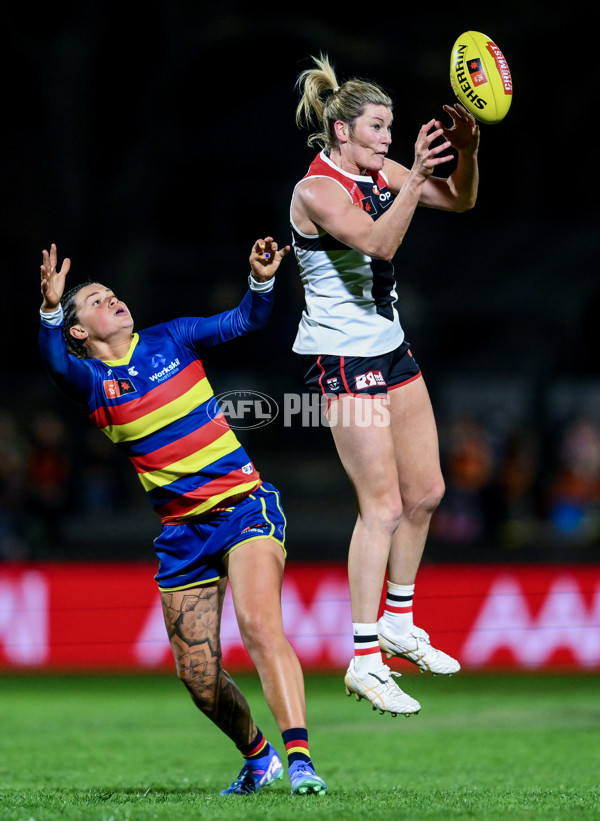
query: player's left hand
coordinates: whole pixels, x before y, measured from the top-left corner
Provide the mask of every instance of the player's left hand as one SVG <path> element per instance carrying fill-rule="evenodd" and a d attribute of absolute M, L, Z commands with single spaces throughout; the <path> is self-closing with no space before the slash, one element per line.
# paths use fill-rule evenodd
<path fill-rule="evenodd" d="M 43 298 L 42 310 L 47 311 L 54 311 L 59 305 L 65 289 L 65 278 L 70 269 L 71 262 L 69 258 L 65 258 L 59 271 L 57 270 L 58 258 L 56 244 L 52 243 L 50 247 L 50 251 L 43 250 L 42 254 L 41 277 L 41 290 Z"/>
<path fill-rule="evenodd" d="M 442 136 L 451 143 L 452 147 L 458 151 L 468 153 L 474 153 L 478 150 L 480 135 L 480 130 L 476 120 L 461 104 L 457 103 L 453 106 L 443 105 L 444 111 L 452 118 L 452 124 L 450 127 L 446 126 L 440 121 L 436 121 L 436 127 L 442 129 Z"/>
<path fill-rule="evenodd" d="M 271 236 L 265 238 L 257 239 L 252 249 L 249 259 L 252 271 L 253 278 L 259 282 L 264 282 L 272 278 L 275 274 L 282 260 L 291 251 L 291 246 L 287 245 L 280 249 L 278 245 Z"/>

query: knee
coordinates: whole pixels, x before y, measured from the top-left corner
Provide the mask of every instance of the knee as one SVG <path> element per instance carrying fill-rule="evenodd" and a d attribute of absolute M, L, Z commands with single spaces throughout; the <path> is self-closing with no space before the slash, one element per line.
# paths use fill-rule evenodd
<path fill-rule="evenodd" d="M 394 497 L 386 500 L 385 499 L 382 511 L 382 520 L 386 531 L 393 535 L 398 526 L 404 513 L 404 507 L 400 497 Z"/>
<path fill-rule="evenodd" d="M 413 520 L 424 517 L 429 519 L 440 503 L 445 493 L 445 484 L 441 476 L 434 481 L 410 494 L 404 501 L 405 514 L 409 519 Z"/>
<path fill-rule="evenodd" d="M 367 503 L 363 502 L 360 507 L 360 517 L 364 524 L 371 530 L 380 528 L 386 533 L 391 536 L 397 528 L 403 515 L 403 507 L 402 500 L 399 494 L 381 493 L 373 496 Z"/>
<path fill-rule="evenodd" d="M 430 512 L 433 513 L 442 500 L 445 493 L 445 484 L 443 478 L 440 476 L 432 488 L 429 495 L 430 503 L 429 501 Z"/>
<path fill-rule="evenodd" d="M 177 675 L 182 684 L 189 690 L 194 689 L 201 682 L 203 677 L 195 668 L 188 664 L 179 661 L 177 664 Z"/>
<path fill-rule="evenodd" d="M 189 692 L 197 706 L 204 712 L 210 713 L 215 703 L 219 681 L 222 670 L 220 663 L 214 661 L 194 664 L 186 660 L 177 660 L 177 674 L 179 679 Z"/>
<path fill-rule="evenodd" d="M 255 607 L 252 612 L 238 615 L 238 624 L 244 645 L 251 656 L 272 652 L 278 641 L 283 635 L 283 628 L 278 629 L 279 617 L 267 618 L 265 608 Z"/>

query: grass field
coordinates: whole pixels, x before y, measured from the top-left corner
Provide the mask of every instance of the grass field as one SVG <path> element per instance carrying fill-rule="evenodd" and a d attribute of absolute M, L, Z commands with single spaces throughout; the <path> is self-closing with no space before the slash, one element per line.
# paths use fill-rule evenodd
<path fill-rule="evenodd" d="M 275 786 L 250 797 L 223 798 L 217 793 L 237 775 L 242 760 L 233 747 L 193 706 L 185 690 L 174 676 L 7 676 L 0 679 L 0 819 L 30 821 L 73 819 L 80 821 L 145 821 L 171 819 L 236 819 L 270 821 L 289 819 L 341 820 L 498 818 L 525 819 L 600 819 L 600 676 L 467 675 L 444 679 L 409 674 L 403 677 L 403 687 L 423 703 L 421 714 L 413 718 L 382 716 L 345 695 L 341 676 L 307 675 L 310 746 L 317 770 L 328 781 L 329 793 L 323 797 L 290 797 L 287 776 Z M 259 725 L 282 754 L 282 742 L 254 677 L 239 676 Z"/>

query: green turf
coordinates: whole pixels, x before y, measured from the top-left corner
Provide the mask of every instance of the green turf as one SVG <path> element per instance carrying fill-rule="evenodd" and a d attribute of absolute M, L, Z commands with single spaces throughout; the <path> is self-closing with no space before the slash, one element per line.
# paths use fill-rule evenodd
<path fill-rule="evenodd" d="M 317 770 L 330 786 L 328 796 L 290 797 L 288 778 L 254 796 L 222 798 L 218 792 L 236 776 L 242 760 L 230 743 L 196 709 L 175 676 L 7 676 L 0 679 L 0 819 L 11 821 L 126 821 L 217 819 L 379 821 L 383 819 L 443 819 L 475 818 L 530 819 L 600 819 L 600 680 L 599 676 L 461 675 L 448 679 L 405 674 L 401 684 L 424 705 L 419 716 L 394 718 L 373 712 L 366 702 L 345 697 L 341 676 L 306 676 L 311 749 Z M 282 753 L 282 742 L 254 677 L 238 676 L 260 726 Z"/>

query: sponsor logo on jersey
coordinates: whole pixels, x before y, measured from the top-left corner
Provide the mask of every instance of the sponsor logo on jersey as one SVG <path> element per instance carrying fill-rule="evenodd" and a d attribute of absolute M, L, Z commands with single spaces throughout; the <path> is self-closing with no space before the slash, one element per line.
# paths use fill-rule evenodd
<path fill-rule="evenodd" d="M 114 399 L 127 394 L 135 393 L 136 389 L 130 379 L 126 378 L 119 379 L 114 379 L 104 380 L 103 385 L 105 395 L 110 399 Z"/>
<path fill-rule="evenodd" d="M 161 369 L 161 370 L 154 373 L 149 376 L 149 379 L 154 382 L 157 381 L 162 381 L 170 376 L 179 370 L 180 360 L 177 358 Z M 153 368 L 156 367 L 155 360 L 159 357 L 153 356 L 152 361 Z M 161 356 L 162 362 L 158 364 L 164 364 L 165 358 Z"/>
<path fill-rule="evenodd" d="M 379 203 L 381 209 L 386 209 L 392 203 L 393 199 L 391 191 L 387 189 L 383 191 L 379 191 L 378 195 L 378 199 Z"/>
<path fill-rule="evenodd" d="M 362 210 L 363 210 L 369 214 L 377 213 L 377 210 L 374 204 L 371 196 L 368 196 L 361 199 L 359 204 Z"/>
<path fill-rule="evenodd" d="M 370 215 L 375 216 L 383 209 L 387 208 L 392 203 L 392 193 L 387 189 L 386 191 L 377 191 L 376 200 L 371 196 L 364 197 L 358 204 L 360 208 Z M 379 207 L 378 209 L 377 203 L 379 203 Z"/>

